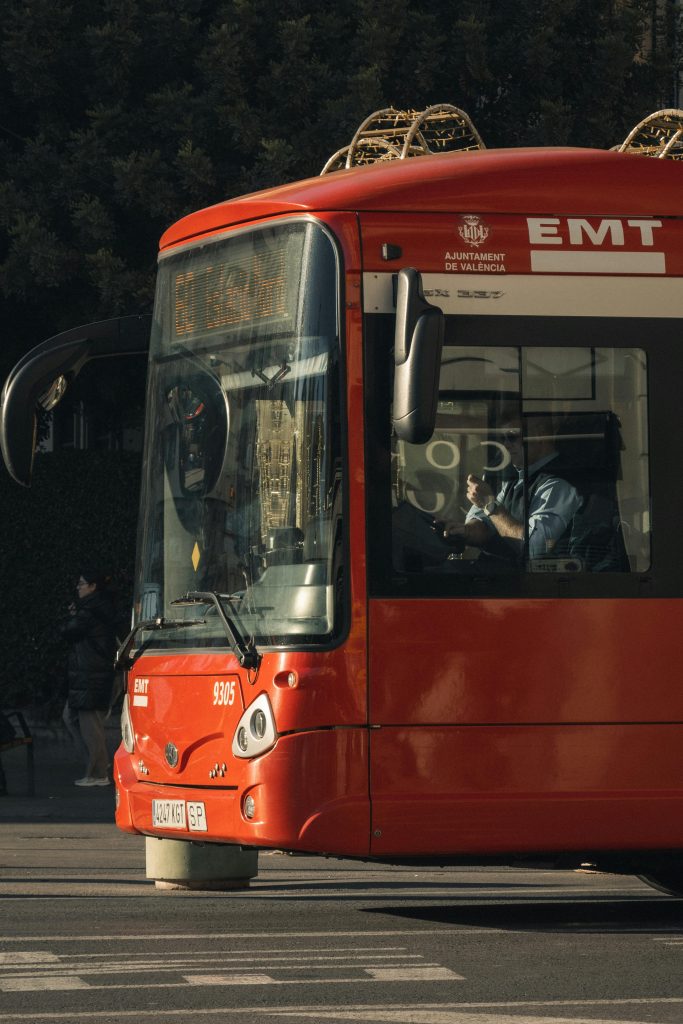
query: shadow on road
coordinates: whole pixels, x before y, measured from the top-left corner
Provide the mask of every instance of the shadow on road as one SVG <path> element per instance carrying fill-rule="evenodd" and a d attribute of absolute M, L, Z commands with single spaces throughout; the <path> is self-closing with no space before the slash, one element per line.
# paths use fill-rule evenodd
<path fill-rule="evenodd" d="M 574 932 L 608 931 L 612 930 L 624 933 L 646 930 L 679 931 L 683 925 L 683 900 L 663 897 L 619 900 L 598 897 L 579 901 L 558 898 L 557 902 L 539 901 L 520 903 L 505 902 L 494 905 L 463 905 L 365 908 L 363 913 L 389 915 L 415 921 L 510 930 L 566 930 Z"/>

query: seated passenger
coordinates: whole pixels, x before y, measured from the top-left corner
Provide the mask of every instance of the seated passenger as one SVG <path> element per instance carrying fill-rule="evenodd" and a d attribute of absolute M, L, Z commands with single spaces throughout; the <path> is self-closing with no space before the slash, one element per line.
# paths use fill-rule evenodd
<path fill-rule="evenodd" d="M 528 419 L 525 445 L 518 424 L 503 426 L 502 442 L 518 475 L 504 483 L 497 496 L 486 481 L 472 474 L 468 476 L 467 498 L 472 504 L 464 524 L 446 523 L 444 533 L 446 537 L 462 536 L 466 544 L 481 548 L 485 554 L 519 563 L 523 557 L 525 533 L 524 512 L 526 478 L 526 499 L 528 506 L 528 556 L 533 559 L 551 555 L 556 544 L 566 533 L 582 501 L 576 488 L 560 475 L 553 425 L 550 417 L 534 416 Z M 525 456 L 528 462 L 525 474 Z"/>

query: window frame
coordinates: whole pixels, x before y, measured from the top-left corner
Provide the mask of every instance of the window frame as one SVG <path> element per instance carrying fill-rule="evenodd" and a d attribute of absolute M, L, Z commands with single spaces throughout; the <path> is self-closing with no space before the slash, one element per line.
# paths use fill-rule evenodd
<path fill-rule="evenodd" d="M 679 482 L 670 467 L 680 460 L 670 458 L 666 437 L 670 429 L 668 412 L 677 398 L 675 382 L 683 370 L 683 353 L 677 345 L 680 323 L 673 318 L 559 317 L 446 316 L 446 345 L 481 347 L 542 348 L 585 347 L 585 338 L 596 337 L 593 347 L 644 350 L 647 359 L 646 374 L 648 408 L 649 495 L 651 566 L 645 572 L 568 573 L 512 572 L 496 576 L 426 575 L 394 571 L 391 555 L 391 461 L 388 429 L 391 398 L 390 362 L 394 317 L 384 314 L 365 315 L 365 380 L 367 483 L 368 593 L 371 598 L 538 598 L 559 597 L 582 598 L 683 596 L 683 552 L 674 543 L 673 511 L 683 496 L 683 481 Z M 673 560 L 665 556 L 669 550 L 680 551 Z"/>

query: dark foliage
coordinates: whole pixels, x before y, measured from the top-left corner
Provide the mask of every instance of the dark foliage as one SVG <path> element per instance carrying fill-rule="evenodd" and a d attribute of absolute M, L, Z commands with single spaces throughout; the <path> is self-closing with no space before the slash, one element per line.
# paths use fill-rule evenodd
<path fill-rule="evenodd" d="M 651 110 L 672 103 L 669 4 L 647 0 L 454 0 L 438 9 L 423 0 L 341 0 L 330 6 L 304 0 L 179 0 L 171 5 L 156 0 L 73 0 L 69 2 L 0 0 L 0 290 L 13 331 L 3 344 L 0 372 L 38 340 L 83 322 L 151 309 L 157 239 L 166 227 L 185 212 L 232 196 L 318 172 L 330 154 L 349 141 L 359 122 L 372 110 L 390 105 L 418 108 L 437 102 L 453 102 L 470 113 L 488 145 L 558 144 L 608 146 L 622 140 L 630 126 Z M 648 60 L 655 26 L 656 60 Z"/>
<path fill-rule="evenodd" d="M 58 630 L 58 623 L 67 613 L 81 565 L 96 563 L 107 573 L 120 616 L 119 629 L 123 631 L 130 620 L 136 521 L 138 509 L 140 458 L 137 454 L 88 451 L 65 451 L 36 457 L 34 483 L 30 491 L 9 483 L 4 470 L 0 494 L 0 520 L 4 525 L 0 538 L 0 563 L 3 567 L 1 608 L 2 640 L 0 647 L 0 706 L 59 703 L 59 694 L 63 683 L 66 649 Z"/>
<path fill-rule="evenodd" d="M 337 0 L 333 5 L 305 0 L 127 0 L 0 0 L 0 299 L 5 327 L 0 355 L 0 380 L 27 349 L 63 329 L 118 315 L 151 310 L 157 241 L 166 226 L 194 208 L 277 183 L 317 174 L 330 154 L 349 142 L 356 127 L 373 110 L 391 105 L 418 109 L 448 101 L 469 112 L 488 146 L 552 144 L 610 147 L 649 111 L 673 104 L 673 0 L 456 0 L 438 6 L 421 0 Z M 60 663 L 53 627 L 81 552 L 130 573 L 138 488 L 131 461 L 118 455 L 74 455 L 40 458 L 35 488 L 25 495 L 1 476 L 4 641 L 0 648 L 0 669 L 5 696 L 48 689 Z M 110 421 L 129 418 L 141 402 L 138 388 L 110 379 L 107 386 L 94 384 L 89 397 Z"/>

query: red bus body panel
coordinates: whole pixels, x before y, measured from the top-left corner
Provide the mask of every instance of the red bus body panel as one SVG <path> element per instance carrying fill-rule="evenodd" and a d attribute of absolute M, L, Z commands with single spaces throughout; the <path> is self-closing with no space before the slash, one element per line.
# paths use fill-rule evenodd
<path fill-rule="evenodd" d="M 674 162 L 649 160 L 637 156 L 589 150 L 559 149 L 492 150 L 472 153 L 446 154 L 358 168 L 286 185 L 213 206 L 181 219 L 161 237 L 161 250 L 188 240 L 229 227 L 278 215 L 335 210 L 405 212 L 449 212 L 559 214 L 574 212 L 587 216 L 653 216 L 660 212 L 673 216 L 683 216 L 683 199 L 680 188 L 680 170 Z M 654 194 L 658 208 L 652 209 Z"/>
<path fill-rule="evenodd" d="M 671 687 L 671 637 L 676 635 L 683 603 L 674 601 L 371 601 L 370 626 L 370 680 L 391 680 L 391 686 L 371 685 L 371 721 L 383 724 L 372 733 L 373 854 L 418 853 L 421 847 L 472 852 L 675 847 L 680 844 L 683 815 L 683 689 Z"/>
<path fill-rule="evenodd" d="M 683 722 L 683 687 L 671 687 L 671 642 L 680 627 L 683 601 L 632 600 L 489 600 L 371 601 L 370 679 L 392 679 L 392 686 L 371 686 L 370 721 L 394 725 L 450 723 L 464 725 Z"/>

